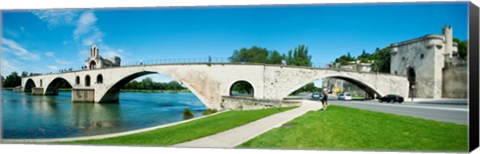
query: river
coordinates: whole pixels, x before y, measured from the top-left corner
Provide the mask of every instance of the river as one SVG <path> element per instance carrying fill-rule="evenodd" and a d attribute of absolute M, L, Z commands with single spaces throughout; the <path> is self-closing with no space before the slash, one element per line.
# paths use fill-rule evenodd
<path fill-rule="evenodd" d="M 71 91 L 61 91 L 58 96 L 35 96 L 19 92 L 14 92 L 10 90 L 2 90 L 2 137 L 6 139 L 25 139 L 56 138 L 88 136 L 121 132 L 155 126 L 179 121 L 183 120 L 182 115 L 183 110 L 187 108 L 193 111 L 196 117 L 201 116 L 201 112 L 206 108 L 196 96 L 192 93 L 157 92 L 153 93 L 145 92 L 120 92 L 120 103 L 71 103 Z"/>

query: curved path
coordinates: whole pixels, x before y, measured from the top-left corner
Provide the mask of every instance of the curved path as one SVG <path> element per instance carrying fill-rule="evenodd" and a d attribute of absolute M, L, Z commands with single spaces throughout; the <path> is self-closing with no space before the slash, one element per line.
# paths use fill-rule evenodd
<path fill-rule="evenodd" d="M 205 137 L 191 141 L 178 144 L 172 146 L 175 147 L 198 147 L 221 148 L 232 148 L 237 146 L 253 138 L 274 128 L 279 127 L 285 123 L 294 119 L 295 118 L 300 116 L 309 111 L 321 109 L 322 107 L 321 103 L 307 100 L 302 100 L 303 104 L 300 107 L 283 112 L 275 114 L 270 116 L 253 122 L 230 130 L 213 135 Z"/>

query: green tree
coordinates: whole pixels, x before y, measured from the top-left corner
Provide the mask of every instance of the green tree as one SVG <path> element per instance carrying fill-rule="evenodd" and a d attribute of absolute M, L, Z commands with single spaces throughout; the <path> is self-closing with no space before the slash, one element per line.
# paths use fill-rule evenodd
<path fill-rule="evenodd" d="M 271 52 L 271 53 L 268 59 L 268 63 L 271 64 L 281 64 L 282 60 L 286 57 L 283 57 L 278 51 L 275 51 Z"/>
<path fill-rule="evenodd" d="M 364 50 L 363 50 L 361 55 L 360 55 L 356 58 L 362 62 L 363 63 L 367 63 L 370 59 L 371 61 L 371 55 Z"/>
<path fill-rule="evenodd" d="M 235 50 L 233 54 L 229 59 L 232 62 L 242 62 L 261 63 L 268 63 L 269 52 L 266 48 L 256 47 L 258 46 L 253 46 L 253 47 L 246 49 L 248 48 L 242 48 L 239 50 Z"/>
<path fill-rule="evenodd" d="M 310 83 L 304 86 L 299 89 L 298 89 L 291 94 L 294 95 L 298 94 L 302 92 L 323 92 L 323 89 L 315 86 L 313 82 L 311 83 Z"/>
<path fill-rule="evenodd" d="M 293 52 L 291 49 L 288 53 L 288 55 L 286 58 L 287 63 L 288 65 L 303 66 L 312 66 L 311 57 L 308 52 L 308 47 L 306 47 L 303 45 L 299 45 L 298 47 L 294 48 Z"/>
<path fill-rule="evenodd" d="M 143 85 L 143 87 L 141 88 L 149 90 L 153 90 L 153 80 L 151 78 L 147 77 L 146 79 L 145 77 L 142 81 Z"/>
<path fill-rule="evenodd" d="M 349 65 L 347 64 L 351 61 L 355 61 L 356 59 L 350 55 L 350 52 L 348 52 L 347 55 L 343 55 L 338 58 L 335 59 L 335 60 L 336 63 L 340 63 L 340 65 Z"/>
<path fill-rule="evenodd" d="M 11 74 L 7 76 L 4 80 L 3 86 L 6 87 L 13 87 L 20 86 L 21 84 L 21 78 L 18 74 L 17 72 L 12 72 Z"/>
<path fill-rule="evenodd" d="M 466 40 L 462 41 L 456 38 L 454 38 L 453 41 L 457 43 L 459 57 L 465 60 L 468 58 L 467 43 L 467 41 Z"/>
<path fill-rule="evenodd" d="M 374 62 L 372 66 L 372 71 L 377 72 L 386 73 L 390 73 L 390 53 L 391 49 L 390 47 L 386 47 L 382 49 L 376 49 L 378 50 L 371 55 L 371 60 L 375 61 Z"/>
<path fill-rule="evenodd" d="M 21 73 L 21 77 L 27 77 L 28 75 L 28 73 L 24 71 Z"/>

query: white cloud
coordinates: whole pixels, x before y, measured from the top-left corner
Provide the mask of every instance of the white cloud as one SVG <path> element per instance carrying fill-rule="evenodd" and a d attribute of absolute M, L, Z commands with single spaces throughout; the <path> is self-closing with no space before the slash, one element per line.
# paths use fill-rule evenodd
<path fill-rule="evenodd" d="M 103 32 L 101 32 L 98 28 L 94 28 L 96 29 L 93 29 L 93 33 L 92 31 L 91 34 L 87 36 L 82 40 L 83 44 L 83 45 L 88 46 L 92 46 L 92 45 L 101 43 L 103 41 L 102 39 L 104 35 Z"/>
<path fill-rule="evenodd" d="M 100 45 L 98 46 L 100 54 L 104 56 L 101 57 L 109 58 L 112 57 L 117 56 L 121 58 L 125 57 L 123 55 L 124 52 L 123 49 L 116 49 L 106 45 Z"/>
<path fill-rule="evenodd" d="M 56 71 L 59 70 L 59 67 L 51 65 L 48 65 L 47 68 L 52 71 Z"/>
<path fill-rule="evenodd" d="M 12 73 L 13 72 L 21 72 L 21 69 L 19 68 L 7 59 L 3 58 L 1 60 L 1 73 L 4 77 Z"/>
<path fill-rule="evenodd" d="M 55 53 L 50 51 L 51 52 L 45 52 L 45 55 L 52 58 L 53 59 L 55 59 L 55 62 L 62 65 L 66 65 L 71 64 L 71 62 L 58 58 L 55 56 Z"/>
<path fill-rule="evenodd" d="M 64 60 L 58 59 L 54 60 L 59 64 L 66 65 L 71 64 L 71 62 Z"/>
<path fill-rule="evenodd" d="M 16 38 L 19 37 L 19 34 L 16 32 L 7 28 L 5 28 L 4 31 L 7 36 Z"/>
<path fill-rule="evenodd" d="M 82 13 L 79 18 L 76 22 L 76 27 L 73 33 L 74 35 L 74 39 L 77 40 L 81 37 L 81 35 L 87 34 L 93 32 L 101 32 L 95 25 L 95 23 L 97 19 L 93 13 L 93 11 L 86 11 Z"/>
<path fill-rule="evenodd" d="M 26 60 L 37 60 L 41 58 L 36 54 L 30 52 L 16 42 L 12 40 L 4 38 L 1 39 L 3 39 L 2 48 L 4 50 L 15 55 L 20 58 Z"/>
<path fill-rule="evenodd" d="M 36 10 L 31 12 L 40 19 L 48 23 L 48 27 L 51 28 L 58 26 L 65 25 L 73 25 L 78 17 L 78 11 L 70 10 Z"/>
<path fill-rule="evenodd" d="M 45 52 L 45 55 L 49 57 L 55 57 L 55 56 L 54 52 Z"/>
<path fill-rule="evenodd" d="M 96 24 L 97 18 L 92 10 L 88 10 L 81 13 L 76 11 L 66 10 L 49 10 L 47 11 L 34 11 L 33 13 L 39 18 L 49 23 L 49 25 L 55 26 L 60 25 L 74 25 L 75 27 L 73 32 L 73 36 L 74 44 L 76 44 L 80 47 L 78 55 L 79 61 L 82 62 L 89 56 L 89 50 L 92 45 L 96 44 L 99 49 L 101 50 L 100 53 L 102 57 L 109 58 L 115 56 L 122 58 L 124 57 L 124 53 L 123 49 L 114 48 L 107 45 L 103 43 L 104 34 Z M 68 61 L 57 59 L 56 62 L 60 64 L 67 64 Z M 68 41 L 64 40 L 62 45 L 67 45 Z M 61 22 L 62 19 L 66 21 Z M 50 57 L 54 57 L 51 54 Z"/>

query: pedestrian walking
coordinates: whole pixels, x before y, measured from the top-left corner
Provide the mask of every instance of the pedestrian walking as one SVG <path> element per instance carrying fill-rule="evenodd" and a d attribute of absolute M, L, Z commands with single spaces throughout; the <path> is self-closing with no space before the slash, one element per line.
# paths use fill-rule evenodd
<path fill-rule="evenodd" d="M 328 105 L 327 99 L 328 101 L 328 96 L 326 92 L 324 90 L 322 100 L 323 110 L 326 110 Z"/>

